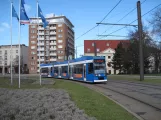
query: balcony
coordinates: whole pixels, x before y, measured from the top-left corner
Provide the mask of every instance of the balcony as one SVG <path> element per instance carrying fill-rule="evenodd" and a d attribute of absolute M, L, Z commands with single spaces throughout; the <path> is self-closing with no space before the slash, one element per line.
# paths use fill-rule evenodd
<path fill-rule="evenodd" d="M 50 40 L 56 40 L 56 37 L 50 37 Z"/>
<path fill-rule="evenodd" d="M 56 32 L 50 32 L 50 35 L 56 35 Z"/>
<path fill-rule="evenodd" d="M 43 27 L 39 27 L 36 29 L 40 30 L 44 30 L 44 28 Z"/>
<path fill-rule="evenodd" d="M 44 51 L 44 48 L 38 48 L 38 51 Z"/>
<path fill-rule="evenodd" d="M 38 47 L 40 44 L 40 46 L 44 46 L 44 43 L 37 43 Z"/>
<path fill-rule="evenodd" d="M 38 35 L 44 35 L 44 32 L 40 32 L 38 33 L 36 34 Z"/>
<path fill-rule="evenodd" d="M 56 48 L 52 48 L 51 46 L 50 50 L 56 50 Z"/>
<path fill-rule="evenodd" d="M 39 36 L 38 40 L 44 40 L 44 38 L 40 38 Z"/>
<path fill-rule="evenodd" d="M 56 29 L 56 27 L 50 27 L 51 31 L 53 29 Z"/>
<path fill-rule="evenodd" d="M 41 54 L 37 54 L 37 56 L 44 56 L 44 53 L 39 53 Z"/>
<path fill-rule="evenodd" d="M 51 58 L 50 61 L 57 61 L 57 59 L 55 58 Z"/>
<path fill-rule="evenodd" d="M 56 56 L 58 54 L 54 53 L 50 53 L 50 56 Z"/>
<path fill-rule="evenodd" d="M 51 42 L 50 45 L 56 45 L 56 42 Z"/>
<path fill-rule="evenodd" d="M 43 59 L 37 59 L 38 62 L 39 60 L 43 62 L 45 60 Z"/>

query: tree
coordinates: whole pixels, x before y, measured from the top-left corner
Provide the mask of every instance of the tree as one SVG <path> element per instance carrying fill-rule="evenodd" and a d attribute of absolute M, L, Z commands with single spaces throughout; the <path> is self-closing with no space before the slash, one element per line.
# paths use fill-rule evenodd
<path fill-rule="evenodd" d="M 152 33 L 160 37 L 161 39 L 161 8 L 157 9 L 152 15 L 152 20 L 151 18 L 150 22 L 153 28 Z"/>

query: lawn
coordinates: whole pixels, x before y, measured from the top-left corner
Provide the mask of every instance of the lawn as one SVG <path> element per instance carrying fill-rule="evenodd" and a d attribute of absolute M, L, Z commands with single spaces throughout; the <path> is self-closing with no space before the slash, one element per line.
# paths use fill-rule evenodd
<path fill-rule="evenodd" d="M 86 87 L 82 86 L 77 83 L 70 82 L 66 80 L 56 80 L 56 82 L 54 86 L 54 88 L 59 88 L 67 90 L 72 99 L 80 109 L 84 109 L 86 114 L 90 116 L 92 116 L 98 119 L 99 120 L 135 120 L 137 119 L 121 107 L 120 106 L 116 104 L 112 101 L 108 99 L 104 96 L 96 92 L 91 90 Z"/>
<path fill-rule="evenodd" d="M 108 78 L 108 80 L 126 80 L 133 81 L 142 82 L 156 84 L 161 84 L 161 76 L 152 76 L 148 75 L 144 76 L 144 81 L 140 81 L 140 76 L 138 75 L 109 75 Z"/>
<path fill-rule="evenodd" d="M 22 79 L 21 82 L 21 88 L 24 89 L 34 89 L 43 87 L 47 88 L 51 88 L 54 86 L 52 85 L 41 85 L 41 86 L 38 84 L 32 84 L 38 80 L 40 79 L 38 78 L 29 77 L 26 79 Z M 13 85 L 11 85 L 11 82 L 9 77 L 0 77 L 0 88 L 4 88 L 17 89 L 18 87 L 18 77 L 16 80 L 14 77 L 13 81 Z"/>

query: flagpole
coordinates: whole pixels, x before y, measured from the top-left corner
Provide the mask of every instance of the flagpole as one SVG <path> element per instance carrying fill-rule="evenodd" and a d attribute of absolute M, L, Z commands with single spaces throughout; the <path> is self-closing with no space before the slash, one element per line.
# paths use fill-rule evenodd
<path fill-rule="evenodd" d="M 41 72 L 40 63 L 40 47 L 39 34 L 39 22 L 38 9 L 38 0 L 37 1 L 37 16 L 38 28 L 38 44 L 39 48 L 38 46 L 39 50 L 38 49 L 39 53 L 39 74 L 40 84 L 41 86 L 41 74 L 40 70 Z"/>
<path fill-rule="evenodd" d="M 10 62 L 11 66 L 10 67 L 11 81 L 11 85 L 13 85 L 12 72 L 12 11 L 13 7 L 12 9 L 13 4 L 12 0 L 11 1 L 11 17 L 10 30 L 11 43 L 10 56 Z"/>
<path fill-rule="evenodd" d="M 20 54 L 21 56 L 20 52 L 21 54 L 20 47 L 20 40 L 21 30 L 20 23 L 21 17 L 20 19 L 21 6 L 21 0 L 19 0 L 19 89 L 20 87 Z"/>

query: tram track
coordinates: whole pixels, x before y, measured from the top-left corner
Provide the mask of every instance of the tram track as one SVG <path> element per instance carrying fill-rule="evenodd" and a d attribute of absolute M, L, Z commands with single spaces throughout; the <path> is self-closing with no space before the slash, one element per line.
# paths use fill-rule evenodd
<path fill-rule="evenodd" d="M 106 87 L 104 86 L 106 85 L 102 85 L 98 84 L 99 85 L 93 85 L 100 88 L 103 88 L 104 90 L 108 90 L 112 91 L 116 93 L 120 93 L 118 94 L 128 97 L 132 99 L 140 102 L 155 109 L 156 109 L 156 110 L 161 112 L 161 108 L 160 108 L 148 103 L 136 98 L 137 97 L 133 97 L 122 92 L 118 91 L 117 90 Z"/>
<path fill-rule="evenodd" d="M 131 85 L 143 87 L 146 87 L 154 89 L 158 89 L 161 90 L 161 85 L 148 84 L 146 83 L 141 83 L 129 81 L 118 81 L 114 80 L 110 80 L 107 82 L 113 83 L 117 83 Z"/>

